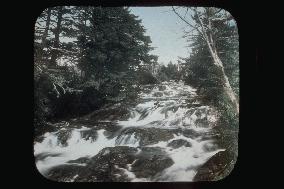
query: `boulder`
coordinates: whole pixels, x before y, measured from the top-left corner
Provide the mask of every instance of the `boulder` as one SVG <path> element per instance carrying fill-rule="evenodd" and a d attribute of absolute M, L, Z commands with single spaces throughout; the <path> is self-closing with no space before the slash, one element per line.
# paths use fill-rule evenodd
<path fill-rule="evenodd" d="M 221 151 L 212 156 L 208 161 L 199 168 L 198 169 L 197 173 L 194 178 L 193 181 L 214 181 L 222 179 L 229 175 L 233 168 L 236 161 L 236 156 L 235 158 L 234 153 L 232 153 L 226 150 L 227 151 Z"/>
<path fill-rule="evenodd" d="M 168 146 L 174 148 L 179 148 L 183 146 L 187 147 L 191 147 L 193 145 L 191 143 L 185 140 L 181 139 L 176 139 L 178 140 L 174 140 L 169 143 Z"/>
<path fill-rule="evenodd" d="M 141 152 L 140 152 L 138 156 L 139 158 L 133 163 L 131 167 L 131 171 L 134 172 L 137 178 L 147 178 L 150 180 L 156 179 L 154 178 L 160 175 L 163 170 L 169 167 L 174 163 L 172 159 L 167 156 L 166 155 L 160 148 L 147 147 L 143 147 Z"/>

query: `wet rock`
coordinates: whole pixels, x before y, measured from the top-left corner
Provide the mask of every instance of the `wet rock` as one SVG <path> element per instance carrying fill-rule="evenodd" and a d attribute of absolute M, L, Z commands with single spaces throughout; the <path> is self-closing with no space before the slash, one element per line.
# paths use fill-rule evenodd
<path fill-rule="evenodd" d="M 227 151 L 221 151 L 217 153 L 213 156 L 204 164 L 198 169 L 197 173 L 194 178 L 193 181 L 213 181 L 222 179 L 228 175 L 229 175 L 232 170 L 236 160 L 236 158 L 233 153 L 230 152 L 226 150 Z"/>
<path fill-rule="evenodd" d="M 155 178 L 157 176 L 165 169 L 169 167 L 174 164 L 173 160 L 165 155 L 160 148 L 149 148 L 145 147 L 147 148 L 142 148 L 142 152 L 140 152 L 140 154 L 139 159 L 138 159 L 133 163 L 131 167 L 131 171 L 134 172 L 137 178 L 147 178 L 151 180 Z"/>
<path fill-rule="evenodd" d="M 120 104 L 116 104 L 111 106 L 102 108 L 99 110 L 97 110 L 88 115 L 83 118 L 85 118 L 98 121 L 103 120 L 113 121 L 116 120 L 126 120 L 129 118 L 130 114 L 130 113 L 127 106 L 125 105 Z"/>
<path fill-rule="evenodd" d="M 184 136 L 192 139 L 196 139 L 198 137 L 202 135 L 202 134 L 192 129 L 187 129 L 180 132 L 180 134 L 181 132 L 183 136 L 184 134 Z"/>
<path fill-rule="evenodd" d="M 58 142 L 63 146 L 67 146 L 68 144 L 67 142 L 70 138 L 72 134 L 72 129 L 63 129 L 59 130 L 56 134 L 58 138 Z"/>
<path fill-rule="evenodd" d="M 86 182 L 95 181 L 103 182 L 118 181 L 127 181 L 127 179 L 126 175 L 124 175 L 122 170 L 117 168 L 118 167 L 127 169 L 126 168 L 127 164 L 131 164 L 135 159 L 135 155 L 138 150 L 135 148 L 123 146 L 119 146 L 117 147 L 111 147 L 105 148 L 99 152 L 96 156 L 93 157 L 87 165 L 84 170 L 81 171 L 78 177 L 78 180 Z M 116 175 L 120 175 L 119 177 Z"/>
<path fill-rule="evenodd" d="M 166 152 L 162 149 L 164 148 L 158 147 L 142 147 L 140 148 L 141 150 L 139 154 L 139 158 L 140 157 L 144 156 L 147 157 L 155 155 L 166 155 Z"/>
<path fill-rule="evenodd" d="M 102 149 L 97 155 L 91 158 L 80 158 L 76 160 L 72 160 L 68 162 L 69 164 L 60 165 L 50 169 L 46 176 L 49 179 L 61 182 L 101 182 L 124 181 L 131 181 L 124 172 L 123 169 L 127 169 L 127 165 L 133 163 L 136 157 L 135 156 L 138 150 L 134 148 L 123 146 L 119 146 L 117 147 L 110 147 Z M 84 166 L 77 164 L 82 164 L 83 162 Z"/>
<path fill-rule="evenodd" d="M 152 95 L 155 97 L 162 97 L 163 95 L 163 93 L 161 92 L 156 92 Z"/>
<path fill-rule="evenodd" d="M 167 89 L 168 88 L 164 85 L 159 85 L 158 87 L 159 91 L 163 91 Z"/>
<path fill-rule="evenodd" d="M 189 147 L 193 146 L 192 145 L 191 143 L 185 140 L 181 139 L 176 139 L 178 140 L 174 140 L 169 143 L 168 146 L 174 148 L 178 148 L 182 146 Z"/>
<path fill-rule="evenodd" d="M 139 154 L 137 149 L 132 147 L 122 146 L 117 146 L 115 147 L 109 147 L 102 149 L 95 157 L 89 158 L 85 157 L 70 161 L 66 164 L 55 167 L 50 170 L 46 176 L 49 179 L 61 182 L 123 182 L 130 181 L 134 178 L 144 178 L 153 179 L 160 173 L 165 169 L 169 167 L 173 164 L 173 160 L 166 155 L 162 148 L 156 147 L 142 147 Z"/>
<path fill-rule="evenodd" d="M 141 114 L 138 120 L 141 120 L 148 116 L 149 112 L 149 110 L 147 109 L 143 109 L 142 111 L 140 110 L 137 111 L 141 113 Z"/>
<path fill-rule="evenodd" d="M 96 141 L 95 140 L 97 139 L 98 135 L 97 130 L 93 128 L 92 128 L 88 130 L 84 130 L 80 131 L 81 137 L 86 140 Z"/>
<path fill-rule="evenodd" d="M 73 165 L 65 164 L 63 165 L 57 166 L 51 169 L 45 176 L 48 179 L 59 182 L 78 182 L 81 180 L 77 180 L 78 177 L 80 173 L 84 168 L 84 166 L 77 165 Z"/>
<path fill-rule="evenodd" d="M 152 128 L 145 128 L 131 127 L 133 128 L 128 128 L 123 131 L 122 131 L 120 135 L 132 135 L 133 134 L 135 135 L 136 139 L 139 139 L 139 145 L 142 146 L 148 145 L 155 144 L 161 141 L 167 141 L 173 138 L 174 136 L 172 130 L 166 129 L 156 128 L 150 127 Z M 117 138 L 122 137 L 120 136 Z"/>

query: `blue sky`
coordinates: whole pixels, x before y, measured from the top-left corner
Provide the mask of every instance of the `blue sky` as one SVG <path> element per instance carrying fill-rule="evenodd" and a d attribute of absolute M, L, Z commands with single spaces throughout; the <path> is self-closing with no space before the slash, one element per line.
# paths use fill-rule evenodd
<path fill-rule="evenodd" d="M 189 48 L 185 46 L 189 45 L 186 41 L 186 39 L 182 38 L 183 34 L 183 30 L 186 25 L 171 11 L 171 7 L 130 7 L 131 12 L 135 15 L 139 16 L 142 21 L 142 25 L 146 28 L 146 35 L 150 36 L 152 41 L 152 46 L 157 48 L 150 53 L 160 56 L 159 57 L 158 62 L 166 64 L 171 60 L 174 64 L 178 60 L 178 56 L 183 57 L 187 57 L 189 54 Z"/>

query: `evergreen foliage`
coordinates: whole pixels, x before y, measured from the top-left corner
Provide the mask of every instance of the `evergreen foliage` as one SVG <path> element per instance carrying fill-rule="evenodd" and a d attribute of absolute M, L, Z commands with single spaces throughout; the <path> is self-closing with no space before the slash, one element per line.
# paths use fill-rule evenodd
<path fill-rule="evenodd" d="M 145 29 L 135 15 L 131 14 L 128 8 L 122 7 L 61 7 L 47 8 L 39 17 L 35 26 L 35 37 L 34 50 L 35 54 L 34 73 L 34 98 L 35 110 L 34 119 L 35 125 L 41 125 L 47 121 L 53 121 L 57 119 L 65 119 L 86 114 L 108 103 L 115 103 L 123 101 L 130 98 L 134 99 L 139 90 L 139 84 L 152 82 L 157 82 L 148 70 L 143 69 L 143 65 L 152 64 L 157 61 L 157 57 L 148 53 L 152 50 L 150 37 L 145 35 Z M 144 74 L 152 76 L 152 80 L 144 80 Z"/>

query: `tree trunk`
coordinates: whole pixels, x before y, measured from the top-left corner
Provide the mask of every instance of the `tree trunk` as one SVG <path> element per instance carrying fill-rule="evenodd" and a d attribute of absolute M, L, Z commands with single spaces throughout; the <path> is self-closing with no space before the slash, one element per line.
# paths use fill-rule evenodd
<path fill-rule="evenodd" d="M 47 13 L 46 26 L 44 32 L 42 36 L 42 41 L 41 45 L 42 49 L 44 48 L 46 43 L 46 39 L 48 35 L 48 32 L 50 24 L 51 12 L 51 8 L 49 8 L 47 9 Z"/>
<path fill-rule="evenodd" d="M 39 56 L 41 61 L 43 61 L 44 48 L 46 47 L 46 37 L 47 39 L 50 24 L 51 12 L 51 8 L 49 8 L 47 9 L 47 13 L 46 26 L 44 32 L 42 36 L 42 40 L 40 50 L 40 54 Z"/>
<path fill-rule="evenodd" d="M 52 54 L 50 64 L 51 67 L 56 67 L 56 61 L 58 57 L 59 51 L 59 46 L 60 42 L 59 39 L 61 31 L 61 27 L 63 12 L 63 7 L 61 6 L 59 7 L 58 8 L 57 23 L 56 28 L 54 32 L 55 35 L 54 48 L 52 51 Z"/>
<path fill-rule="evenodd" d="M 221 69 L 223 77 L 224 83 L 224 88 L 225 92 L 228 96 L 234 107 L 237 114 L 239 114 L 239 103 L 233 90 L 231 86 L 227 76 L 225 72 L 223 64 L 220 58 L 219 58 L 213 37 L 211 25 L 211 16 L 210 8 L 207 8 L 206 10 L 208 22 L 208 30 L 205 29 L 204 24 L 197 12 L 196 13 L 202 29 L 201 30 L 203 37 L 206 42 L 209 49 L 209 51 L 213 59 L 213 63 Z"/>
<path fill-rule="evenodd" d="M 224 88 L 226 93 L 230 99 L 232 103 L 233 104 L 237 114 L 239 114 L 239 104 L 238 99 L 237 99 L 235 94 L 231 86 L 227 76 L 224 69 L 223 64 L 217 54 L 218 61 L 221 63 L 219 63 L 222 73 L 224 81 Z"/>

